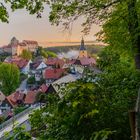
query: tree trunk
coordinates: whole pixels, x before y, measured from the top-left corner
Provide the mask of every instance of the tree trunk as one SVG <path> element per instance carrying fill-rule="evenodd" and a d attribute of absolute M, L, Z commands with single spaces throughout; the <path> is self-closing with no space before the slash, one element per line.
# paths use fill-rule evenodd
<path fill-rule="evenodd" d="M 140 69 L 140 37 L 139 33 L 140 33 L 139 25 L 138 16 L 136 8 L 136 5 L 137 1 L 135 0 L 129 0 L 128 3 L 128 17 L 129 15 L 128 20 L 129 18 L 128 23 L 129 32 L 130 34 L 133 47 L 134 45 L 135 57 L 135 63 L 136 69 Z"/>
<path fill-rule="evenodd" d="M 137 0 L 129 0 L 128 3 L 128 24 L 129 32 L 131 37 L 131 41 L 134 48 L 133 49 L 135 52 L 135 63 L 136 69 L 140 70 L 140 37 L 139 32 L 140 34 L 139 23 L 137 10 L 136 8 Z M 133 115 L 131 112 L 130 119 L 131 122 L 130 123 L 131 129 L 132 137 L 134 140 L 138 140 L 139 139 L 139 135 L 138 128 L 139 128 L 138 123 L 140 118 L 138 118 L 138 113 L 136 109 L 134 109 Z M 139 100 L 137 96 L 137 101 Z"/>

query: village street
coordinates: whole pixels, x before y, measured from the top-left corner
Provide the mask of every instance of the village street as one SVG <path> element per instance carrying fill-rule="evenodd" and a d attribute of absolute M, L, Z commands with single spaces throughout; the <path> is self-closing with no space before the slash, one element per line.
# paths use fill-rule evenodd
<path fill-rule="evenodd" d="M 20 91 L 26 91 L 27 89 L 27 79 L 26 79 L 22 81 L 18 89 Z"/>

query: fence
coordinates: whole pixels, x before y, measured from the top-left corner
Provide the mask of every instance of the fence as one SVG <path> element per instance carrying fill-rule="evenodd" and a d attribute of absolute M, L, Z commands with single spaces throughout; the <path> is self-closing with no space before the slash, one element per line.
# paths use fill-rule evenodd
<path fill-rule="evenodd" d="M 35 105 L 30 107 L 18 114 L 14 116 L 0 125 L 0 132 L 2 130 L 7 126 L 13 123 L 15 122 L 13 121 L 15 121 L 22 116 L 29 113 L 40 105 L 37 104 Z"/>

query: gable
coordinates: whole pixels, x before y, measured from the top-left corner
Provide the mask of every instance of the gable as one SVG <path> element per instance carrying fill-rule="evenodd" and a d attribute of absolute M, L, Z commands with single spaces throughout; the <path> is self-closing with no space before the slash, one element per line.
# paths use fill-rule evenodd
<path fill-rule="evenodd" d="M 38 69 L 36 70 L 46 68 L 48 66 L 43 62 L 42 61 L 36 69 Z"/>
<path fill-rule="evenodd" d="M 50 83 L 50 85 L 47 90 L 46 93 L 56 93 L 56 91 L 52 85 Z"/>

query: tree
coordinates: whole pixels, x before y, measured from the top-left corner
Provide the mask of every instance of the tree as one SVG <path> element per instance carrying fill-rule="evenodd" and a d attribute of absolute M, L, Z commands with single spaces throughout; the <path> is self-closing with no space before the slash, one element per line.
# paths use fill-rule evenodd
<path fill-rule="evenodd" d="M 57 57 L 57 54 L 51 51 L 46 51 L 49 57 Z"/>
<path fill-rule="evenodd" d="M 11 94 L 12 92 L 16 90 L 16 89 L 19 85 L 20 72 L 17 66 L 12 64 L 11 64 L 4 63 L 0 65 L 0 80 L 2 83 L 1 89 L 4 94 L 7 95 Z"/>
<path fill-rule="evenodd" d="M 7 133 L 4 137 L 4 139 L 11 140 L 32 140 L 32 138 L 29 132 L 26 131 L 24 126 L 19 126 L 21 127 L 15 127 L 13 130 L 13 134 L 9 133 Z"/>
<path fill-rule="evenodd" d="M 82 81 L 78 81 L 70 84 L 61 90 L 61 95 L 64 95 L 60 98 L 55 98 L 57 97 L 52 94 L 49 95 L 48 98 L 47 106 L 42 109 L 42 114 L 46 114 L 42 120 L 39 119 L 39 122 L 36 122 L 36 124 L 43 122 L 39 127 L 33 126 L 33 131 L 36 127 L 37 136 L 43 139 L 49 139 L 53 140 L 62 139 L 69 139 L 73 140 L 86 139 L 86 140 L 93 139 L 101 140 L 104 136 L 107 140 L 109 138 L 113 140 L 121 139 L 126 140 L 130 139 L 131 135 L 130 130 L 128 114 L 128 110 L 133 108 L 136 100 L 136 93 L 139 87 L 140 73 L 133 68 L 135 67 L 131 67 L 131 62 L 128 63 L 124 58 L 124 62 L 120 61 L 121 56 L 117 56 L 120 54 L 115 54 L 111 57 L 107 52 L 103 56 L 99 56 L 101 61 L 100 64 L 104 61 L 101 60 L 108 57 L 112 60 L 111 66 L 109 60 L 107 65 L 102 65 L 103 73 L 93 76 L 94 81 L 88 82 L 84 78 Z M 44 122 L 48 127 L 40 130 L 40 126 L 43 126 Z M 34 119 L 37 118 L 33 115 L 31 118 L 33 123 L 35 123 Z M 118 57 L 114 62 L 114 56 Z"/>
<path fill-rule="evenodd" d="M 46 130 L 46 124 L 44 120 L 44 117 L 42 113 L 42 110 L 36 110 L 36 112 L 35 110 L 33 114 L 30 114 L 30 121 L 32 129 L 31 133 L 34 137 L 38 137 L 36 136 L 41 135 L 44 130 L 45 128 Z"/>
<path fill-rule="evenodd" d="M 28 78 L 27 83 L 30 84 L 35 84 L 36 83 L 35 78 L 36 77 L 32 76 Z"/>
<path fill-rule="evenodd" d="M 86 21 L 82 24 L 84 28 L 83 32 L 86 34 L 89 32 L 93 23 L 99 23 L 103 26 L 103 30 L 99 35 L 101 38 L 103 35 L 103 41 L 107 42 L 114 50 L 114 53 L 117 49 L 117 51 L 121 52 L 121 56 L 119 60 L 121 62 L 123 57 L 122 56 L 126 56 L 133 57 L 135 61 L 135 65 L 137 69 L 140 69 L 140 27 L 139 23 L 140 5 L 140 1 L 136 0 L 83 0 L 66 0 L 68 1 L 61 0 L 53 1 L 53 0 L 49 2 L 51 9 L 49 20 L 54 24 L 59 25 L 61 22 L 65 27 L 66 29 L 70 28 L 72 22 L 79 18 L 77 17 L 84 16 Z M 137 75 L 135 70 L 129 69 L 124 62 L 120 64 L 120 63 L 116 62 L 119 63 L 115 66 L 107 67 L 105 69 L 106 64 L 101 65 L 106 75 L 102 75 L 99 79 L 103 79 L 107 82 L 100 81 L 100 86 L 97 91 L 101 94 L 101 98 L 103 95 L 103 103 L 105 103 L 102 110 L 105 114 L 100 115 L 105 117 L 103 117 L 103 122 L 108 121 L 104 119 L 107 114 L 108 110 L 110 110 L 108 102 L 106 100 L 112 105 L 116 104 L 113 109 L 119 109 L 119 113 L 117 114 L 112 111 L 112 113 L 116 114 L 115 118 L 118 118 L 120 114 L 125 112 L 127 115 L 126 111 L 128 108 L 128 100 L 124 100 L 126 95 L 128 98 L 130 94 L 136 93 L 137 87 L 137 82 L 135 83 L 133 79 L 137 79 Z M 10 1 L 6 1 L 11 3 L 13 10 L 20 8 L 26 8 L 31 14 L 38 13 L 42 12 L 43 8 L 43 3 L 48 1 L 42 1 L 30 2 L 30 0 L 17 2 L 18 1 Z M 1 7 L 2 15 L 1 17 L 2 21 L 7 21 L 7 15 L 5 7 Z M 113 97 L 111 102 L 104 97 L 109 96 Z M 109 61 L 111 57 L 113 61 L 116 56 L 109 55 Z M 117 95 L 122 98 L 121 102 L 123 102 L 122 107 L 119 99 Z M 117 119 L 114 124 L 114 127 L 118 125 Z M 128 68 L 134 75 L 131 75 L 129 71 L 125 70 Z M 108 107 L 106 111 L 104 107 L 107 103 Z M 124 135 L 124 139 L 128 139 L 128 137 Z M 128 122 L 126 119 L 126 117 L 124 122 Z M 134 89 L 132 90 L 131 86 L 133 86 Z M 104 126 L 102 123 L 99 125 Z M 128 63 L 128 57 L 126 61 Z M 121 130 L 123 132 L 123 126 Z M 129 129 L 126 133 L 128 134 Z M 127 116 L 122 116 L 123 118 Z M 120 137 L 116 138 L 120 139 Z M 117 73 L 120 72 L 121 74 Z M 126 124 L 121 120 L 123 123 Z M 112 122 L 112 120 L 109 121 Z M 123 77 L 123 82 L 122 80 Z M 120 135 L 121 136 L 121 132 Z"/>
<path fill-rule="evenodd" d="M 53 53 L 55 52 L 45 50 L 44 48 L 40 47 L 39 47 L 37 51 L 37 54 L 43 56 L 44 58 L 53 57 L 57 57 L 57 54 Z"/>
<path fill-rule="evenodd" d="M 31 52 L 27 50 L 23 50 L 22 55 L 21 53 L 21 57 L 28 60 L 32 59 L 32 53 Z"/>

